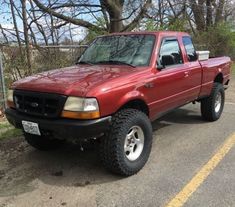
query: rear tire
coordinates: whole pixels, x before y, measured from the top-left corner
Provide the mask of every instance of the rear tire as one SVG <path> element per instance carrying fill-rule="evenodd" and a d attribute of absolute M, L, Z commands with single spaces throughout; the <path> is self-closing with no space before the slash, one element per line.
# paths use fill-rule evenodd
<path fill-rule="evenodd" d="M 26 133 L 24 133 L 25 140 L 27 141 L 29 145 L 30 145 L 38 150 L 43 151 L 47 151 L 51 150 L 56 149 L 62 145 L 63 145 L 64 141 L 56 139 L 50 139 L 49 137 L 45 136 L 39 136 Z"/>
<path fill-rule="evenodd" d="M 112 118 L 112 123 L 109 132 L 106 136 L 101 139 L 100 152 L 101 159 L 105 168 L 112 172 L 116 174 L 127 176 L 133 175 L 143 168 L 148 159 L 149 155 L 151 151 L 152 141 L 152 127 L 150 122 L 147 116 L 142 112 L 138 110 L 132 109 L 123 109 L 115 114 Z"/>
<path fill-rule="evenodd" d="M 201 100 L 201 113 L 203 118 L 208 121 L 215 121 L 219 119 L 223 111 L 224 106 L 225 98 L 224 88 L 222 84 L 218 83 L 214 83 L 211 94 L 210 96 Z"/>

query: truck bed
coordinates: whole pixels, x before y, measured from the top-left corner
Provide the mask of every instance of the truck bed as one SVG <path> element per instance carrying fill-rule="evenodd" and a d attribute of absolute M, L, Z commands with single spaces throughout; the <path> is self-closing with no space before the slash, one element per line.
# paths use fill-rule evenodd
<path fill-rule="evenodd" d="M 200 61 L 200 63 L 202 67 L 202 82 L 201 91 L 199 97 L 201 97 L 209 95 L 213 85 L 214 77 L 216 77 L 216 75 L 219 77 L 217 74 L 221 74 L 221 76 L 223 79 L 223 84 L 227 85 L 230 78 L 231 59 L 228 57 L 223 56 L 225 57 L 221 57 L 209 58 L 209 59 L 204 61 Z"/>

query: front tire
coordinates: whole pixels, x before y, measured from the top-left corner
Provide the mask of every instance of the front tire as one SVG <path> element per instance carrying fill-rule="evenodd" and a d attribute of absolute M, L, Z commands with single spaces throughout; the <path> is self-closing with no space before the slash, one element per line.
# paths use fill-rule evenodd
<path fill-rule="evenodd" d="M 108 135 L 102 138 L 101 142 L 100 151 L 101 159 L 105 168 L 114 173 L 126 176 L 129 176 L 134 174 L 141 170 L 147 161 L 151 151 L 152 141 L 152 127 L 150 122 L 147 116 L 142 112 L 138 110 L 132 109 L 123 109 L 115 114 L 112 119 L 112 123 Z"/>
<path fill-rule="evenodd" d="M 201 113 L 203 118 L 208 121 L 215 121 L 219 119 L 223 111 L 225 99 L 225 94 L 223 85 L 219 83 L 214 83 L 211 94 L 209 97 L 205 98 L 201 101 Z"/>
<path fill-rule="evenodd" d="M 26 139 L 27 143 L 38 150 L 43 151 L 47 151 L 51 150 L 56 149 L 61 146 L 64 142 L 62 140 L 54 139 L 50 139 L 49 137 L 45 136 L 39 136 L 26 133 L 24 133 L 25 141 Z"/>

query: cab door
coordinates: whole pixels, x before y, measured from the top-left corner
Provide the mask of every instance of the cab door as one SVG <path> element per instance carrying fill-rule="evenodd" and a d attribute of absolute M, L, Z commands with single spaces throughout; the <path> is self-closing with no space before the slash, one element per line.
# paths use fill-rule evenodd
<path fill-rule="evenodd" d="M 151 92 L 152 97 L 152 102 L 153 114 L 156 114 L 156 118 L 163 113 L 171 109 L 175 108 L 184 104 L 189 101 L 188 92 L 191 87 L 189 79 L 190 75 L 188 71 L 188 65 L 184 63 L 184 60 L 177 36 L 175 37 L 164 37 L 161 42 L 161 44 L 158 56 L 158 68 L 162 68 L 155 74 L 154 83 L 154 87 Z"/>

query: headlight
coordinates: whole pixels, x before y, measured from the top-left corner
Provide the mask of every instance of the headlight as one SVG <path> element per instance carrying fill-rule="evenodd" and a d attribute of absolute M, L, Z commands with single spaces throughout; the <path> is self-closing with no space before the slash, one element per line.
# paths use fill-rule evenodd
<path fill-rule="evenodd" d="M 7 95 L 7 103 L 8 107 L 14 108 L 15 107 L 13 97 L 13 90 L 11 89 L 9 89 Z"/>
<path fill-rule="evenodd" d="M 62 117 L 80 119 L 91 119 L 100 118 L 99 107 L 97 100 L 94 98 L 86 98 L 72 97 L 68 97 L 64 106 L 64 109 L 62 113 Z"/>

